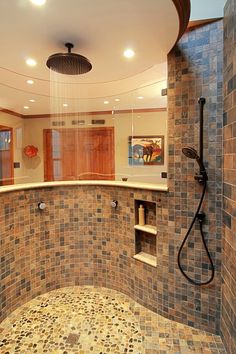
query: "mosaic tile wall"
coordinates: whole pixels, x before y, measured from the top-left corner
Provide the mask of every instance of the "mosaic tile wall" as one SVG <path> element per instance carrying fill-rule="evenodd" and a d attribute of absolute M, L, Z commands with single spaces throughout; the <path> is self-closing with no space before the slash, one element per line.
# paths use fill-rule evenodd
<path fill-rule="evenodd" d="M 223 69 L 223 24 L 221 20 L 195 29 L 186 33 L 178 44 L 168 56 L 168 81 L 169 127 L 168 131 L 169 147 L 169 185 L 170 189 L 169 216 L 169 222 L 172 232 L 168 232 L 168 245 L 169 249 L 168 270 L 173 276 L 163 280 L 164 287 L 168 288 L 166 302 L 169 309 L 173 306 L 173 312 L 177 319 L 184 320 L 189 324 L 198 325 L 209 330 L 214 330 L 219 334 L 221 297 L 221 273 L 222 211 L 222 153 L 223 97 L 222 83 Z M 191 146 L 199 150 L 199 110 L 198 99 L 201 95 L 206 98 L 206 104 L 204 110 L 204 159 L 209 178 L 206 196 L 203 205 L 206 218 L 203 229 L 216 271 L 214 281 L 207 286 L 200 287 L 192 285 L 186 282 L 176 267 L 177 253 L 182 240 L 187 231 L 193 217 L 201 196 L 202 188 L 194 179 L 194 174 L 199 172 L 198 166 L 195 160 L 185 157 L 182 152 L 182 147 Z M 198 224 L 196 225 L 190 236 L 182 254 L 181 263 L 189 276 L 197 281 L 205 281 L 210 278 L 210 267 L 202 243 Z"/>
<path fill-rule="evenodd" d="M 225 345 L 229 353 L 236 353 L 236 262 L 236 113 L 236 63 L 235 59 L 236 41 L 236 0 L 228 0 L 225 7 L 224 30 L 224 192 L 223 213 L 224 231 L 222 269 L 223 284 L 222 293 L 222 313 L 221 328 Z"/>
<path fill-rule="evenodd" d="M 20 305 L 38 295 L 57 288 L 78 285 L 99 285 L 121 291 L 148 308 L 168 318 L 214 333 L 219 333 L 220 301 L 221 279 L 220 275 L 221 259 L 221 212 L 222 108 L 222 22 L 217 22 L 187 33 L 182 39 L 179 45 L 169 56 L 169 175 L 170 193 L 156 192 L 124 188 L 87 186 L 47 188 L 0 194 L 0 227 L 1 231 L 0 246 L 1 271 L 0 293 L 1 319 L 5 317 Z M 197 98 L 200 94 L 207 98 L 205 125 L 205 158 L 209 175 L 209 185 L 204 207 L 207 217 L 204 229 L 216 269 L 216 276 L 213 283 L 206 287 L 199 287 L 189 284 L 181 274 L 177 266 L 177 251 L 191 221 L 201 190 L 192 177 L 197 167 L 193 160 L 187 160 L 181 153 L 181 148 L 187 144 L 197 146 L 198 142 L 198 111 Z M 146 264 L 132 258 L 135 253 L 135 233 L 133 227 L 135 223 L 134 207 L 136 199 L 157 203 L 156 222 L 158 233 L 156 238 L 157 268 Z M 201 242 L 197 226 L 184 252 L 182 261 L 191 276 L 198 280 L 208 278 L 210 273 L 206 257 Z M 48 208 L 43 212 L 38 211 L 37 204 L 42 200 L 46 202 Z M 110 200 L 118 200 L 117 210 L 110 207 Z M 153 253 L 153 247 L 150 243 L 150 252 Z"/>
<path fill-rule="evenodd" d="M 164 192 L 154 192 L 111 187 L 102 187 L 88 186 L 86 187 L 60 187 L 31 190 L 0 194 L 0 201 L 2 205 L 0 212 L 0 222 L 1 232 L 0 245 L 1 273 L 0 292 L 1 319 L 5 317 L 14 309 L 35 296 L 56 288 L 74 285 L 97 285 L 119 290 L 156 312 L 165 305 L 161 302 L 163 285 L 158 275 L 163 272 L 164 268 L 159 270 L 132 258 L 135 254 L 134 209 L 134 199 L 145 200 L 157 202 L 157 222 L 159 226 L 159 235 L 162 240 L 168 228 L 168 194 Z M 47 206 L 46 210 L 42 212 L 38 210 L 37 205 L 40 200 L 46 201 Z M 115 210 L 109 205 L 112 200 L 118 200 L 118 206 Z M 166 253 L 166 249 L 160 242 L 158 252 Z"/>

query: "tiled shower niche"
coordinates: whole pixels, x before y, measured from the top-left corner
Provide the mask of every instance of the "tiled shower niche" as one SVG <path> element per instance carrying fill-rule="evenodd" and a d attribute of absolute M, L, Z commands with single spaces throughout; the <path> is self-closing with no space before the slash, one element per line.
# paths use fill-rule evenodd
<path fill-rule="evenodd" d="M 155 267 L 157 266 L 156 239 L 157 232 L 156 219 L 156 203 L 148 201 L 140 200 L 135 200 L 135 223 L 134 227 L 135 233 L 135 253 L 134 258 L 145 263 Z M 139 206 L 143 204 L 144 212 L 145 225 L 139 225 Z"/>

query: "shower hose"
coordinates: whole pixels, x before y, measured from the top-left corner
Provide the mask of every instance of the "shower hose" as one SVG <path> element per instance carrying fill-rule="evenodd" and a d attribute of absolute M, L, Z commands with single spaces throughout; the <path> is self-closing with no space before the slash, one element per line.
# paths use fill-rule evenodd
<path fill-rule="evenodd" d="M 200 213 L 201 206 L 205 195 L 207 184 L 206 180 L 204 183 L 201 198 L 197 209 L 193 219 L 184 239 L 180 247 L 177 260 L 178 262 L 178 266 L 181 272 L 188 281 L 193 284 L 196 285 L 200 286 L 209 284 L 212 280 L 213 280 L 215 271 L 213 262 L 211 258 L 210 254 L 208 250 L 204 236 L 203 229 L 203 220 L 205 215 L 202 213 Z M 193 226 L 195 223 L 196 219 L 198 219 L 199 223 L 201 236 L 202 240 L 208 259 L 211 266 L 211 275 L 209 279 L 207 281 L 203 282 L 198 282 L 192 279 L 186 274 L 181 265 L 180 260 L 181 253 L 184 246 L 189 236 Z"/>

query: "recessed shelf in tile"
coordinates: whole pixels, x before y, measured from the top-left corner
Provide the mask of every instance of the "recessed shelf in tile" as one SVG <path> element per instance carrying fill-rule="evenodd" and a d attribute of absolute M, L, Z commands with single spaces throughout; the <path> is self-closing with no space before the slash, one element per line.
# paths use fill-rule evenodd
<path fill-rule="evenodd" d="M 135 239 L 135 254 L 133 258 L 156 268 L 157 264 L 157 260 L 156 239 L 157 235 L 156 214 L 156 202 L 151 201 L 139 200 L 135 200 L 135 223 L 134 227 Z M 145 217 L 144 217 L 146 224 L 142 225 L 139 224 L 139 210 L 141 204 L 144 209 Z"/>
<path fill-rule="evenodd" d="M 157 229 L 156 226 L 150 225 L 147 224 L 142 226 L 138 224 L 133 227 L 137 230 L 143 231 L 154 235 L 158 234 L 157 233 Z"/>
<path fill-rule="evenodd" d="M 157 257 L 156 257 L 152 255 L 141 251 L 141 252 L 138 253 L 133 256 L 133 258 L 143 262 L 152 266 L 155 267 L 157 266 Z"/>

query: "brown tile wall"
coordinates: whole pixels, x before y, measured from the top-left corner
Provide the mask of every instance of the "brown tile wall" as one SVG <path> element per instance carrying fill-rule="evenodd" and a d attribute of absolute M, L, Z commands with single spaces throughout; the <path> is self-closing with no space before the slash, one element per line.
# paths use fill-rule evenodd
<path fill-rule="evenodd" d="M 0 212 L 0 224 L 1 230 L 0 249 L 1 271 L 0 293 L 1 319 L 5 317 L 13 310 L 23 303 L 37 295 L 59 287 L 74 285 L 93 284 L 120 290 L 156 312 L 164 306 L 158 299 L 162 292 L 162 285 L 158 280 L 157 269 L 132 258 L 135 253 L 134 211 L 135 199 L 158 202 L 157 217 L 160 235 L 167 232 L 168 214 L 167 206 L 168 202 L 168 194 L 164 192 L 153 192 L 121 188 L 86 186 L 88 187 L 60 187 L 30 190 L 0 194 L 0 201 L 2 205 Z M 38 210 L 37 205 L 41 200 L 46 202 L 47 208 L 43 212 Z M 111 208 L 110 203 L 114 199 L 119 201 L 117 209 Z M 167 250 L 161 245 L 159 252 Z"/>
<path fill-rule="evenodd" d="M 223 52 L 223 25 L 221 20 L 195 29 L 186 33 L 168 56 L 168 104 L 169 126 L 168 132 L 169 154 L 169 185 L 170 189 L 169 220 L 172 230 L 168 235 L 169 258 L 168 271 L 175 275 L 162 283 L 168 286 L 168 299 L 169 311 L 173 303 L 173 315 L 191 325 L 197 325 L 204 329 L 219 333 L 221 294 L 221 248 L 222 226 L 222 138 L 223 92 L 222 88 Z M 199 110 L 198 99 L 201 95 L 206 98 L 206 104 L 204 110 L 204 159 L 209 178 L 206 196 L 203 205 L 203 210 L 207 216 L 203 227 L 205 236 L 216 270 L 215 278 L 211 284 L 202 287 L 193 285 L 185 281 L 176 266 L 177 253 L 182 240 L 189 227 L 201 195 L 202 187 L 194 179 L 194 174 L 199 171 L 196 161 L 185 157 L 182 152 L 182 147 L 191 146 L 199 150 Z M 210 276 L 209 263 L 201 239 L 198 222 L 189 238 L 187 243 L 183 250 L 181 263 L 189 276 L 197 281 L 206 281 Z"/>
<path fill-rule="evenodd" d="M 222 296 L 222 307 L 221 330 L 224 343 L 229 353 L 236 353 L 236 54 L 236 0 L 228 0 L 225 7 L 224 28 L 224 135 L 224 180 L 223 213 L 224 232 L 223 243 L 222 275 L 223 279 Z"/>
<path fill-rule="evenodd" d="M 3 318 L 20 305 L 37 295 L 59 287 L 74 285 L 91 284 L 103 286 L 124 292 L 140 303 L 152 310 L 171 319 L 212 332 L 219 333 L 220 299 L 221 279 L 220 275 L 221 259 L 221 209 L 222 109 L 222 22 L 216 22 L 186 34 L 168 57 L 169 73 L 169 175 L 170 193 L 123 188 L 86 186 L 48 188 L 0 194 L 0 227 L 1 231 L 0 246 L 1 271 L 0 294 L 1 318 Z M 206 287 L 200 287 L 189 284 L 181 274 L 177 266 L 177 251 L 190 223 L 202 188 L 192 179 L 197 167 L 193 160 L 188 160 L 181 154 L 181 148 L 186 145 L 198 146 L 198 112 L 197 97 L 203 94 L 207 100 L 205 112 L 205 158 L 209 175 L 208 193 L 204 203 L 207 220 L 204 229 L 211 254 L 216 267 L 216 275 L 213 283 Z M 157 269 L 132 258 L 135 252 L 134 211 L 135 199 L 157 202 L 156 222 L 158 230 L 156 241 L 157 259 Z M 184 262 L 191 276 L 204 280 L 209 276 L 207 261 L 200 239 L 198 227 L 196 227 L 184 252 Z M 42 200 L 47 203 L 47 209 L 42 213 L 37 208 L 37 203 Z M 110 207 L 110 201 L 115 199 L 119 202 L 117 210 Z"/>

